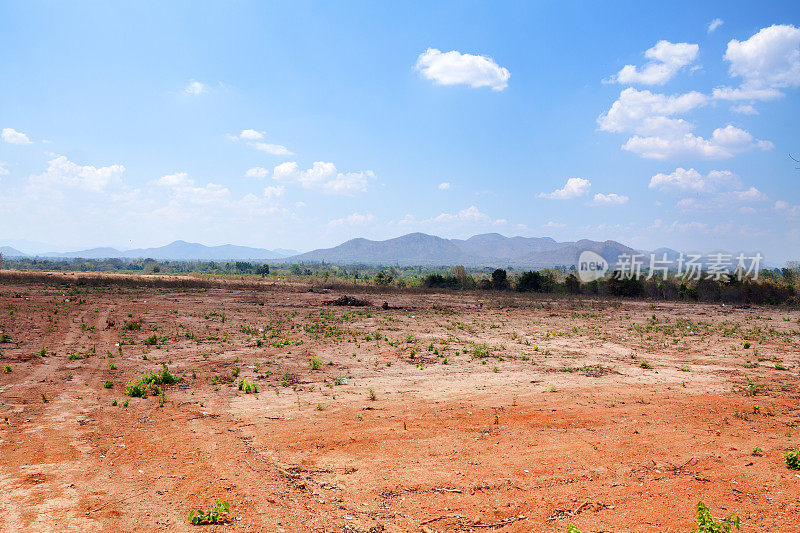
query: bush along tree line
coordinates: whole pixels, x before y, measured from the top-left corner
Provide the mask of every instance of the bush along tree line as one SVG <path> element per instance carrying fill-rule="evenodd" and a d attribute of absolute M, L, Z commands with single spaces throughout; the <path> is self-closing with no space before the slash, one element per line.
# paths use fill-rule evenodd
<path fill-rule="evenodd" d="M 387 289 L 416 288 L 420 289 L 510 291 L 525 293 L 587 295 L 675 300 L 765 304 L 800 304 L 800 262 L 790 262 L 786 268 L 760 270 L 758 279 L 748 276 L 741 280 L 733 276 L 717 280 L 703 273 L 698 280 L 689 280 L 670 274 L 665 280 L 661 276 L 634 278 L 626 278 L 613 271 L 601 279 L 587 283 L 581 282 L 572 266 L 560 266 L 536 270 L 519 269 L 481 268 L 421 266 L 384 266 L 363 264 L 297 263 L 279 263 L 271 264 L 243 261 L 157 261 L 153 259 L 78 259 L 4 258 L 3 269 L 26 271 L 107 272 L 138 274 L 198 274 L 216 277 L 273 278 L 303 281 L 333 287 L 354 285 Z"/>

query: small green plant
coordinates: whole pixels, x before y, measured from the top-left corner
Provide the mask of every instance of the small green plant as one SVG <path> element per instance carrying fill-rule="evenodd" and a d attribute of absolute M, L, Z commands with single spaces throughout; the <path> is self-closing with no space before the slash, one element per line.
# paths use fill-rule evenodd
<path fill-rule="evenodd" d="M 568 523 L 567 528 L 567 533 L 581 533 L 581 531 L 575 526 L 571 523 Z"/>
<path fill-rule="evenodd" d="M 685 364 L 680 366 L 680 371 L 687 372 L 691 372 L 691 366 L 687 364 Z"/>
<path fill-rule="evenodd" d="M 786 454 L 784 458 L 788 468 L 794 470 L 800 470 L 800 446 L 794 450 Z"/>
<path fill-rule="evenodd" d="M 8 374 L 12 372 L 10 365 L 5 365 L 4 369 L 4 373 Z"/>
<path fill-rule="evenodd" d="M 289 373 L 285 373 L 281 378 L 280 382 L 283 387 L 288 387 L 296 383 L 296 379 L 294 375 Z"/>
<path fill-rule="evenodd" d="M 43 403 L 47 403 L 48 401 L 47 395 L 45 393 L 41 393 L 41 398 L 43 402 Z"/>
<path fill-rule="evenodd" d="M 152 335 L 146 338 L 143 342 L 143 344 L 149 346 L 153 346 L 157 344 L 158 340 L 156 334 L 152 334 Z"/>
<path fill-rule="evenodd" d="M 47 355 L 47 351 L 45 347 L 42 347 L 40 351 L 39 352 L 39 356 L 42 357 L 46 357 Z"/>
<path fill-rule="evenodd" d="M 124 330 L 137 331 L 141 329 L 141 321 L 125 321 L 123 327 Z"/>
<path fill-rule="evenodd" d="M 309 366 L 312 371 L 320 369 L 322 364 L 317 358 L 313 356 L 309 358 Z"/>
<path fill-rule="evenodd" d="M 129 399 L 125 399 L 124 403 L 123 401 L 122 407 L 128 407 L 129 403 Z"/>
<path fill-rule="evenodd" d="M 109 380 L 105 380 L 103 384 L 104 388 L 109 389 L 113 387 L 113 382 Z"/>
<path fill-rule="evenodd" d="M 118 404 L 117 400 L 115 399 L 113 399 L 111 405 L 113 406 L 117 406 Z"/>
<path fill-rule="evenodd" d="M 376 401 L 376 395 L 374 389 L 370 388 L 368 391 L 368 397 L 370 401 Z"/>
<path fill-rule="evenodd" d="M 725 518 L 718 521 L 713 518 L 710 511 L 702 501 L 699 501 L 697 505 L 697 527 L 694 529 L 694 533 L 731 533 L 734 527 L 739 531 L 740 521 L 738 516 L 731 514 Z"/>
<path fill-rule="evenodd" d="M 759 446 L 754 446 L 751 451 L 751 455 L 755 456 L 759 456 L 759 457 L 763 455 L 763 451 L 761 450 Z"/>
<path fill-rule="evenodd" d="M 258 392 L 257 385 L 246 380 L 241 380 L 238 387 L 240 391 L 244 392 L 246 394 L 254 394 Z"/>
<path fill-rule="evenodd" d="M 645 369 L 652 369 L 652 364 L 647 360 L 642 360 L 639 364 L 640 368 Z"/>
<path fill-rule="evenodd" d="M 230 508 L 229 502 L 220 500 L 216 500 L 215 505 L 208 510 L 204 512 L 202 510 L 192 509 L 189 515 L 189 522 L 194 525 L 209 524 L 214 524 L 224 522 L 227 518 Z"/>
<path fill-rule="evenodd" d="M 745 349 L 749 349 L 751 347 L 751 343 L 749 341 L 745 341 L 743 344 L 743 348 Z"/>
<path fill-rule="evenodd" d="M 237 378 L 241 371 L 240 367 L 235 367 L 231 370 L 231 374 L 233 378 Z"/>

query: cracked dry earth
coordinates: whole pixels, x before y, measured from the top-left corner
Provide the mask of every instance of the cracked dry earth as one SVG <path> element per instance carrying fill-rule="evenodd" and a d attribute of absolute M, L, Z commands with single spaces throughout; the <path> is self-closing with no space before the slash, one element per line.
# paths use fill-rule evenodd
<path fill-rule="evenodd" d="M 800 313 L 796 309 L 748 308 L 703 304 L 601 300 L 481 293 L 347 293 L 373 303 L 367 307 L 325 306 L 344 293 L 266 282 L 262 291 L 228 286 L 199 290 L 121 288 L 111 281 L 100 287 L 74 286 L 68 276 L 55 275 L 49 285 L 0 284 L 0 437 L 0 531 L 150 531 L 154 530 L 376 532 L 424 531 L 563 532 L 571 522 L 584 532 L 691 531 L 698 499 L 705 502 L 715 516 L 740 515 L 743 531 L 800 531 L 800 472 L 787 469 L 782 455 L 800 445 L 798 376 Z M 127 398 L 126 385 L 163 366 L 183 380 L 163 387 L 164 397 Z M 209 508 L 217 498 L 231 502 L 230 518 L 224 525 L 192 526 L 186 519 L 191 508 Z M 237 387 L 243 379 L 256 385 L 258 393 L 246 394 Z"/>

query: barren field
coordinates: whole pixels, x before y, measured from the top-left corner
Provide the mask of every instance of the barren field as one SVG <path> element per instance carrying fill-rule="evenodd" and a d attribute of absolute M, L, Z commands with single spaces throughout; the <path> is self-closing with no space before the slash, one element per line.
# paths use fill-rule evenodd
<path fill-rule="evenodd" d="M 370 305 L 329 305 L 344 293 L 264 282 L 262 289 L 226 286 L 204 289 L 178 289 L 53 284 L 0 284 L 0 492 L 2 496 L 1 531 L 266 531 L 385 532 L 418 531 L 564 532 L 571 522 L 583 532 L 686 532 L 692 530 L 697 500 L 703 500 L 715 516 L 740 515 L 743 531 L 800 531 L 800 472 L 788 469 L 782 455 L 800 445 L 798 371 L 800 356 L 800 313 L 796 309 L 545 297 L 483 292 L 355 294 Z M 193 526 L 186 520 L 192 508 L 208 509 L 218 498 L 231 503 L 230 519 L 224 525 Z M 181 381 L 146 390 L 145 398 L 126 396 L 126 386 L 165 369 Z"/>

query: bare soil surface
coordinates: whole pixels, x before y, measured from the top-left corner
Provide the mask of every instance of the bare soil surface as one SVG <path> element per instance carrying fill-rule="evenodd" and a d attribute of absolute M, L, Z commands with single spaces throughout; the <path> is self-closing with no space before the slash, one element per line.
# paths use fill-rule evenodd
<path fill-rule="evenodd" d="M 800 322 L 798 309 L 746 308 L 706 304 L 600 300 L 487 293 L 346 293 L 370 305 L 350 306 L 341 291 L 313 291 L 294 285 L 173 289 L 116 285 L 98 286 L 7 282 L 0 286 L 0 489 L 3 498 L 0 531 L 251 531 L 390 532 L 419 531 L 564 532 L 569 522 L 586 532 L 685 532 L 693 529 L 696 503 L 702 499 L 715 516 L 740 515 L 743 531 L 800 531 L 800 472 L 788 469 L 782 455 L 800 445 Z M 144 398 L 126 396 L 126 387 L 149 372 L 161 373 L 164 365 L 182 380 Z M 218 498 L 230 502 L 232 512 L 224 525 L 193 526 L 186 520 L 191 508 L 209 508 Z M 239 390 L 243 380 L 256 386 L 257 394 Z"/>

